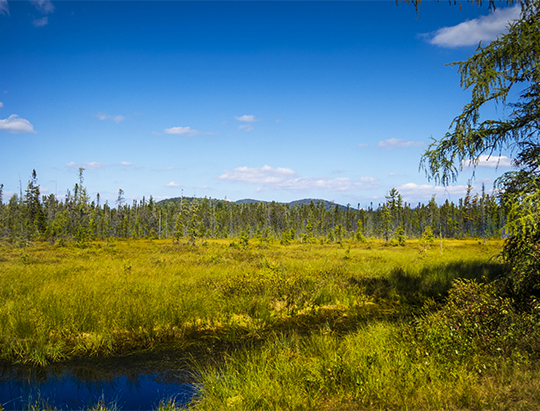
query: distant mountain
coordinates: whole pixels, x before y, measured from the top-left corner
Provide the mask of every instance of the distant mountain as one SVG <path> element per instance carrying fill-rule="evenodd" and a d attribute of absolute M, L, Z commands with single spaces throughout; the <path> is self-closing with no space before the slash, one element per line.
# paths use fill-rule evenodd
<path fill-rule="evenodd" d="M 333 209 L 337 205 L 340 210 L 346 210 L 347 207 L 327 200 L 321 199 L 313 199 L 309 198 L 307 199 L 295 200 L 288 203 L 290 206 L 301 205 L 309 205 L 312 201 L 317 206 L 319 202 L 323 203 L 326 210 Z M 240 204 L 246 204 L 263 202 L 264 203 L 270 203 L 266 201 L 251 199 L 242 199 L 234 202 Z"/>
<path fill-rule="evenodd" d="M 289 203 L 291 206 L 294 205 L 300 204 L 309 205 L 312 200 L 315 205 L 316 205 L 320 202 L 322 202 L 326 210 L 333 208 L 337 205 L 341 210 L 345 210 L 348 208 L 347 207 L 327 200 L 319 199 L 311 199 L 310 198 L 306 199 L 296 200 Z"/>
<path fill-rule="evenodd" d="M 263 203 L 269 203 L 266 201 L 251 199 L 242 199 L 240 200 L 235 201 L 235 203 L 240 204 L 245 204 L 258 203 L 262 202 Z"/>
<path fill-rule="evenodd" d="M 161 205 L 167 205 L 165 204 L 172 203 L 179 204 L 182 202 L 186 204 L 187 204 L 194 200 L 196 198 L 192 197 L 173 197 L 175 198 L 170 198 L 162 200 L 156 203 L 156 204 Z"/>
<path fill-rule="evenodd" d="M 333 209 L 337 205 L 340 210 L 346 210 L 347 207 L 327 200 L 319 199 L 313 199 L 309 198 L 305 199 L 295 200 L 288 203 L 290 206 L 301 205 L 308 205 L 312 202 L 317 206 L 319 202 L 323 203 L 326 210 Z M 159 201 L 157 204 L 164 205 L 170 203 L 174 203 L 179 204 L 182 200 L 186 205 L 197 198 L 192 197 L 176 197 Z M 239 204 L 244 204 L 271 203 L 268 201 L 258 200 L 254 199 L 241 199 L 234 202 L 234 203 Z M 224 200 L 208 199 L 215 201 L 226 201 Z M 201 202 L 201 197 L 196 199 Z"/>

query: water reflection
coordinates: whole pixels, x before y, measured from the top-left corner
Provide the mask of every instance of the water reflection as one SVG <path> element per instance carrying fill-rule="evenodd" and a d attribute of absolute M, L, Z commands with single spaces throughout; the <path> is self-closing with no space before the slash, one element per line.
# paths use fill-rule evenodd
<path fill-rule="evenodd" d="M 61 367 L 35 368 L 14 367 L 10 365 L 0 366 L 0 405 L 6 410 L 18 410 L 29 409 L 30 404 L 62 410 L 81 409 L 101 404 L 109 405 L 121 410 L 149 410 L 158 408 L 160 400 L 174 400 L 176 406 L 184 406 L 191 400 L 195 392 L 195 385 L 184 370 L 165 369 L 159 370 L 140 369 L 135 361 L 131 370 L 121 366 L 115 371 L 104 367 L 92 367 L 96 364 L 81 366 L 65 365 Z"/>

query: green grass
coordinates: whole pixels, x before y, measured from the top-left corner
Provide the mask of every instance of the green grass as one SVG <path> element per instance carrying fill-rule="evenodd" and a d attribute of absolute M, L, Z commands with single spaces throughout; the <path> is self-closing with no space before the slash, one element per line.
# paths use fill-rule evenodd
<path fill-rule="evenodd" d="M 377 240 L 331 244 L 254 245 L 252 240 L 246 250 L 230 244 L 230 240 L 210 240 L 204 245 L 193 246 L 173 244 L 171 240 L 124 240 L 109 244 L 96 242 L 83 249 L 74 246 L 56 247 L 40 242 L 24 249 L 0 245 L 0 357 L 7 361 L 42 365 L 76 356 L 110 356 L 141 350 L 158 350 L 164 346 L 191 353 L 201 384 L 200 393 L 191 406 L 195 409 L 523 409 L 539 404 L 538 373 L 530 363 L 511 360 L 489 361 L 481 352 L 473 358 L 448 361 L 427 351 L 425 342 L 417 334 L 416 319 L 427 301 L 439 308 L 456 277 L 489 281 L 505 272 L 498 259 L 502 241 L 445 240 L 442 255 L 438 246 L 429 247 L 410 239 L 405 247 L 389 246 Z M 162 404 L 163 409 L 174 409 L 174 404 Z"/>
<path fill-rule="evenodd" d="M 306 337 L 277 335 L 265 342 L 263 346 L 245 348 L 226 357 L 223 365 L 203 371 L 201 396 L 194 409 L 298 410 L 375 409 L 407 410 L 518 409 L 537 409 L 540 399 L 540 373 L 536 367 L 498 362 L 485 362 L 484 374 L 471 370 L 470 364 L 439 361 L 403 335 L 403 326 L 379 321 L 343 336 L 321 331 Z"/>
<path fill-rule="evenodd" d="M 87 248 L 65 247 L 59 248 L 44 244 L 22 249 L 2 246 L 0 262 L 0 356 L 9 360 L 43 364 L 73 355 L 117 354 L 135 349 L 148 348 L 165 341 L 184 342 L 211 333 L 217 338 L 234 339 L 246 335 L 307 323 L 311 328 L 327 311 L 339 316 L 401 311 L 422 303 L 428 296 L 436 298 L 447 290 L 454 278 L 488 276 L 498 266 L 494 260 L 500 245 L 467 247 L 464 254 L 462 243 L 448 244 L 442 256 L 435 249 L 426 254 L 413 245 L 406 248 L 386 247 L 376 242 L 368 246 L 353 243 L 350 247 L 308 245 L 272 246 L 238 251 L 221 240 L 197 247 L 173 245 L 170 241 L 119 241 L 112 244 L 96 243 Z"/>

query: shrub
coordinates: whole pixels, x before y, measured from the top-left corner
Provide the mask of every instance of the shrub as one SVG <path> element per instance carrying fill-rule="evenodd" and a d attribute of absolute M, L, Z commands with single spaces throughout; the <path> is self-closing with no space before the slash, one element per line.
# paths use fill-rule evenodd
<path fill-rule="evenodd" d="M 405 246 L 406 239 L 405 232 L 402 226 L 399 226 L 397 230 L 396 231 L 396 237 L 397 241 L 400 246 Z"/>
<path fill-rule="evenodd" d="M 422 237 L 425 242 L 429 243 L 433 243 L 434 241 L 434 235 L 431 226 L 427 226 L 425 229 Z"/>
<path fill-rule="evenodd" d="M 503 255 L 504 259 L 512 268 L 511 272 L 507 279 L 506 285 L 508 289 L 508 292 L 512 293 L 519 303 L 526 304 L 530 301 L 531 297 L 536 299 L 540 298 L 540 233 L 530 237 L 524 238 L 518 236 L 508 239 L 505 245 Z"/>
<path fill-rule="evenodd" d="M 426 313 L 417 323 L 418 334 L 426 345 L 428 349 L 449 360 L 469 360 L 471 355 L 481 355 L 502 356 L 515 359 L 528 358 L 538 358 L 540 353 L 540 304 L 533 305 L 531 309 L 525 312 L 520 311 L 511 298 L 503 293 L 502 282 L 482 283 L 472 280 L 455 280 L 446 302 L 440 311 Z"/>

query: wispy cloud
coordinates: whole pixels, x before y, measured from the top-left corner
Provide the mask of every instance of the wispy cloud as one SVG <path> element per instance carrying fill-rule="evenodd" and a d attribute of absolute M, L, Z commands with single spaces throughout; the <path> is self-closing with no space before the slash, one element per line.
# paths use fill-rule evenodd
<path fill-rule="evenodd" d="M 291 169 L 278 167 L 279 168 L 275 168 L 265 165 L 262 167 L 257 168 L 241 167 L 236 168 L 231 171 L 226 171 L 218 178 L 224 180 L 229 180 L 238 181 L 257 184 L 276 183 L 282 182 L 296 177 L 297 173 Z"/>
<path fill-rule="evenodd" d="M 118 124 L 119 123 L 124 120 L 125 120 L 125 117 L 121 115 L 111 115 L 103 113 L 99 113 L 95 116 L 100 120 L 111 120 Z"/>
<path fill-rule="evenodd" d="M 235 116 L 235 119 L 239 121 L 250 123 L 261 121 L 261 119 L 257 119 L 254 115 L 243 115 L 241 116 Z"/>
<path fill-rule="evenodd" d="M 396 149 L 394 148 L 416 147 L 423 146 L 424 144 L 423 142 L 415 141 L 410 141 L 402 139 L 390 138 L 392 139 L 383 140 L 378 142 L 377 146 L 385 150 Z"/>
<path fill-rule="evenodd" d="M 244 124 L 239 126 L 238 128 L 247 132 L 253 131 L 255 129 L 254 128 L 251 123 L 261 121 L 261 119 L 257 119 L 254 115 L 244 115 L 240 116 L 235 116 L 235 119 L 242 122 L 248 123 L 249 124 Z"/>
<path fill-rule="evenodd" d="M 249 124 L 244 124 L 246 125 L 240 125 L 238 128 L 241 130 L 245 130 L 243 131 L 249 132 L 253 130 L 254 128 L 253 126 Z"/>
<path fill-rule="evenodd" d="M 33 21 L 33 25 L 36 27 L 42 27 L 48 24 L 48 17 L 43 17 L 39 19 L 34 19 Z"/>
<path fill-rule="evenodd" d="M 426 185 L 421 185 L 414 183 L 408 183 L 403 185 L 397 186 L 396 189 L 406 198 L 413 196 L 417 199 L 422 198 L 429 198 L 435 194 L 446 195 L 446 194 L 455 195 L 464 195 L 467 191 L 467 185 L 450 186 L 446 187 L 424 184 Z"/>
<path fill-rule="evenodd" d="M 0 102 L 0 108 L 3 108 L 4 106 L 3 102 Z"/>
<path fill-rule="evenodd" d="M 174 135 L 185 135 L 189 137 L 191 137 L 202 133 L 198 130 L 194 129 L 192 129 L 188 126 L 189 127 L 175 127 L 164 129 L 163 133 Z"/>
<path fill-rule="evenodd" d="M 135 165 L 131 162 L 127 161 L 121 161 L 118 163 L 106 164 L 99 162 L 94 161 L 90 162 L 86 162 L 78 163 L 72 161 L 68 163 L 67 162 L 66 167 L 71 168 L 77 169 L 81 167 L 88 170 L 92 170 L 109 168 L 114 167 L 128 167 L 131 169 L 141 169 L 145 167 L 139 166 Z"/>
<path fill-rule="evenodd" d="M 9 15 L 9 10 L 8 1 L 6 0 L 0 0 L 0 14 L 5 14 Z"/>
<path fill-rule="evenodd" d="M 0 119 L 0 131 L 6 131 L 10 133 L 16 134 L 29 133 L 36 133 L 32 124 L 28 120 L 21 118 L 18 115 L 14 114 L 5 119 Z"/>
<path fill-rule="evenodd" d="M 166 183 L 166 187 L 174 188 L 178 188 L 182 186 L 180 184 L 173 181 L 172 181 L 167 184 Z"/>
<path fill-rule="evenodd" d="M 231 171 L 226 171 L 217 178 L 224 180 L 242 182 L 252 184 L 259 184 L 268 189 L 275 190 L 282 190 L 301 191 L 311 189 L 322 189 L 332 191 L 346 191 L 350 190 L 374 188 L 378 180 L 373 177 L 363 177 L 359 179 L 339 178 L 330 179 L 326 178 L 308 177 L 299 177 L 297 173 L 293 170 L 288 168 L 274 168 L 266 165 L 258 168 L 242 167 L 235 168 Z"/>
<path fill-rule="evenodd" d="M 288 190 L 299 191 L 311 189 L 322 189 L 330 191 L 346 191 L 365 190 L 378 187 L 378 179 L 371 177 L 362 177 L 358 179 L 342 178 L 332 178 L 334 179 L 311 177 L 300 178 L 292 179 L 281 184 L 278 188 Z"/>
<path fill-rule="evenodd" d="M 448 27 L 444 27 L 434 32 L 422 35 L 427 38 L 429 43 L 440 47 L 451 48 L 476 45 L 480 42 L 490 42 L 494 40 L 501 34 L 506 32 L 508 24 L 512 21 L 519 18 L 521 10 L 519 4 L 511 7 L 496 9 L 486 16 L 482 16 L 476 19 L 466 21 L 455 26 Z"/>
<path fill-rule="evenodd" d="M 472 161 L 463 161 L 462 164 L 463 167 L 474 167 L 474 166 L 482 168 L 489 168 L 508 167 L 512 167 L 513 165 L 512 159 L 506 156 L 498 156 L 480 155 L 477 163 Z"/>
<path fill-rule="evenodd" d="M 81 168 L 81 167 L 88 170 L 92 170 L 104 168 L 106 166 L 102 163 L 98 162 L 89 162 L 77 163 L 72 161 L 66 164 L 66 167 L 71 168 Z"/>
<path fill-rule="evenodd" d="M 55 9 L 54 6 L 50 0 L 30 0 L 31 3 L 35 6 L 37 10 L 44 14 L 52 13 Z"/>

